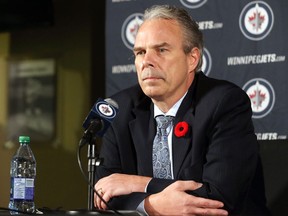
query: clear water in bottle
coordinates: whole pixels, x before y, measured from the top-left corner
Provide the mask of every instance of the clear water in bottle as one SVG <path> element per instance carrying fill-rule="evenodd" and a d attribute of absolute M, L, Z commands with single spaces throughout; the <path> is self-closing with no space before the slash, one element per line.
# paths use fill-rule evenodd
<path fill-rule="evenodd" d="M 10 173 L 11 179 L 10 198 L 9 207 L 11 209 L 17 210 L 21 212 L 27 212 L 31 213 L 35 212 L 34 193 L 34 185 L 36 174 L 36 161 L 33 153 L 29 145 L 30 143 L 30 137 L 24 136 L 20 136 L 19 141 L 20 145 L 16 153 L 12 158 L 11 163 Z M 19 214 L 19 212 L 11 211 L 10 214 Z"/>

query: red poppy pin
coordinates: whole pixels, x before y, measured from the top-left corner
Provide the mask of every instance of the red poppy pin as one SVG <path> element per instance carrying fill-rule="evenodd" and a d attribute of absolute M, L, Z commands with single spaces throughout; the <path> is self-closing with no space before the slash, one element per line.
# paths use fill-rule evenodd
<path fill-rule="evenodd" d="M 189 126 L 187 122 L 183 121 L 181 122 L 180 122 L 176 125 L 174 129 L 174 133 L 176 137 L 184 137 L 187 133 L 189 129 Z"/>

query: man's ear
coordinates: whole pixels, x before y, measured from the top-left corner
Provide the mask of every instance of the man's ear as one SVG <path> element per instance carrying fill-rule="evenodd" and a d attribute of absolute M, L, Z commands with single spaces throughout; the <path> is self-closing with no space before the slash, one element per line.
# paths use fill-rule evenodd
<path fill-rule="evenodd" d="M 189 72 L 195 72 L 195 71 L 200 60 L 201 56 L 199 48 L 195 47 L 189 52 L 191 53 L 188 53 L 188 62 Z"/>

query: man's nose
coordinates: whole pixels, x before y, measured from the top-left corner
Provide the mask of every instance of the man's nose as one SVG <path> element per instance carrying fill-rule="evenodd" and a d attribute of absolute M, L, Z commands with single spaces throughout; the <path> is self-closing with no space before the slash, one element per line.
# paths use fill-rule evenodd
<path fill-rule="evenodd" d="M 147 67 L 154 67 L 155 55 L 154 56 L 153 51 L 146 51 L 146 52 L 142 60 L 142 69 L 146 68 Z"/>

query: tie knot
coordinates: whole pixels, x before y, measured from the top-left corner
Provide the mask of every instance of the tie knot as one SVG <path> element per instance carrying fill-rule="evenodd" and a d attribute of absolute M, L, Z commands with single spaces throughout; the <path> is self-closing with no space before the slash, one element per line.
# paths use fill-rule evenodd
<path fill-rule="evenodd" d="M 166 129 L 170 126 L 172 122 L 174 117 L 173 116 L 169 116 L 159 115 L 160 116 L 156 116 L 157 127 L 161 129 Z"/>

